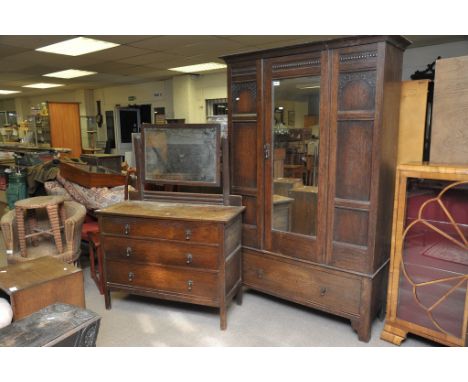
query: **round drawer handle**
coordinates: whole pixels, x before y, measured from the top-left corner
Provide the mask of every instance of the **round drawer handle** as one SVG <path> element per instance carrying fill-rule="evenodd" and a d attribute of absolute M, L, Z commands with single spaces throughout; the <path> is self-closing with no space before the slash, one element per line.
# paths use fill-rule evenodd
<path fill-rule="evenodd" d="M 325 287 L 321 287 L 320 290 L 320 296 L 324 296 L 326 294 L 327 290 L 327 288 Z"/>
<path fill-rule="evenodd" d="M 128 279 L 130 282 L 134 280 L 135 274 L 133 272 L 129 272 L 128 275 Z"/>
<path fill-rule="evenodd" d="M 129 235 L 130 231 L 130 226 L 129 224 L 125 224 L 124 230 L 124 234 L 127 235 Z"/>
<path fill-rule="evenodd" d="M 130 256 L 132 253 L 132 249 L 131 247 L 127 247 L 126 250 L 126 256 L 129 257 L 130 257 Z"/>
<path fill-rule="evenodd" d="M 187 287 L 188 291 L 192 291 L 193 283 L 193 281 L 192 280 L 188 280 L 187 283 Z"/>
<path fill-rule="evenodd" d="M 193 259 L 193 257 L 191 253 L 187 253 L 186 258 L 186 264 L 191 264 Z"/>

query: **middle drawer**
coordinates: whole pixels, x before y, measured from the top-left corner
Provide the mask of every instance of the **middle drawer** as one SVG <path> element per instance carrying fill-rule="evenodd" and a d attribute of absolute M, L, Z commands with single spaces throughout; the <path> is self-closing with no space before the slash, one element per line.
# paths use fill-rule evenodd
<path fill-rule="evenodd" d="M 221 249 L 217 246 L 198 245 L 193 243 L 175 242 L 156 240 L 134 239 L 103 235 L 102 234 L 101 239 L 106 258 L 132 261 L 139 262 L 178 266 L 185 266 L 206 269 L 218 270 L 218 254 Z"/>

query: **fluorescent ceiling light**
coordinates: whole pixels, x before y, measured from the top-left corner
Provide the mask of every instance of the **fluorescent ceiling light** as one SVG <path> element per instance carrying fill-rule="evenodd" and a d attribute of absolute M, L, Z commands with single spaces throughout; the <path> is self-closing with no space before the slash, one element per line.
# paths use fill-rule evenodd
<path fill-rule="evenodd" d="M 63 86 L 63 84 L 45 83 L 33 83 L 35 84 L 31 84 L 22 86 L 22 87 L 35 88 L 43 89 L 56 87 Z"/>
<path fill-rule="evenodd" d="M 186 73 L 195 73 L 203 71 L 219 69 L 226 68 L 227 66 L 228 65 L 212 62 L 208 62 L 210 63 L 206 63 L 200 64 L 187 66 L 172 68 L 168 69 L 168 70 L 181 72 Z"/>
<path fill-rule="evenodd" d="M 42 76 L 61 78 L 67 79 L 85 76 L 96 74 L 98 72 L 90 71 L 86 71 L 74 69 L 67 69 L 69 70 L 65 70 L 42 75 Z"/>
<path fill-rule="evenodd" d="M 75 38 L 36 49 L 36 51 L 74 56 L 77 56 L 115 47 L 121 45 L 105 41 L 82 37 Z"/>
<path fill-rule="evenodd" d="M 20 91 L 12 90 L 0 90 L 0 94 L 7 95 L 7 94 L 11 94 L 20 93 Z"/>

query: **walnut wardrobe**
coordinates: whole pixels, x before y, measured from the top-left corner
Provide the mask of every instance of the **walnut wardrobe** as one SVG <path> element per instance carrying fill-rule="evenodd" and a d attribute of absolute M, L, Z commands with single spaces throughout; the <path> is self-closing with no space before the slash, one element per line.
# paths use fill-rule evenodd
<path fill-rule="evenodd" d="M 231 193 L 241 195 L 246 209 L 243 216 L 243 283 L 246 287 L 350 319 L 361 341 L 369 341 L 372 320 L 384 305 L 390 246 L 399 109 L 400 86 L 403 52 L 410 42 L 399 36 L 367 36 L 346 38 L 223 57 L 228 65 L 229 126 Z"/>

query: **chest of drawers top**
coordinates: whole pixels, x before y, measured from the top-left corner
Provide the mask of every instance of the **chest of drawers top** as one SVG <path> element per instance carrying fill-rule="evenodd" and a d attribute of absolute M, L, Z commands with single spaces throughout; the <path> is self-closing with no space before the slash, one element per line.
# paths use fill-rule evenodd
<path fill-rule="evenodd" d="M 97 211 L 97 215 L 113 216 L 111 215 L 173 220 L 184 221 L 191 221 L 214 222 L 227 224 L 239 215 L 246 207 L 213 205 L 205 205 L 182 203 L 171 203 L 140 201 L 124 201 Z"/>

